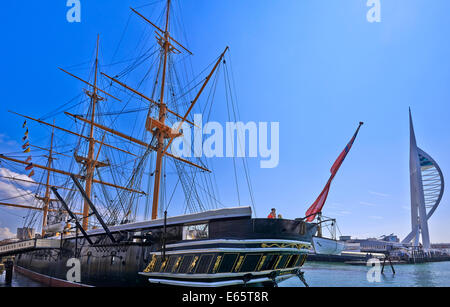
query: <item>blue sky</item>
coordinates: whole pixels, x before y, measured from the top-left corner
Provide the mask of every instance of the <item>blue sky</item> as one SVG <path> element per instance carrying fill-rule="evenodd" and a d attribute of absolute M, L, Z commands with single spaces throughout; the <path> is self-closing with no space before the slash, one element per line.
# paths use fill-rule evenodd
<path fill-rule="evenodd" d="M 450 173 L 450 123 L 448 119 L 450 108 L 450 43 L 447 38 L 450 33 L 449 2 L 445 0 L 381 0 L 381 23 L 369 23 L 366 18 L 368 8 L 365 0 L 213 0 L 181 1 L 183 19 L 189 39 L 188 46 L 195 54 L 193 62 L 197 72 L 206 66 L 228 45 L 232 60 L 242 121 L 280 121 L 280 165 L 274 169 L 259 169 L 259 160 L 249 160 L 258 217 L 264 217 L 274 207 L 287 218 L 301 217 L 320 192 L 328 179 L 330 167 L 350 139 L 360 120 L 366 122 L 350 153 L 333 183 L 323 214 L 337 218 L 342 234 L 363 237 L 394 233 L 404 238 L 410 227 L 408 157 L 409 153 L 408 107 L 412 108 L 418 145 L 440 163 L 444 175 Z M 92 58 L 97 33 L 101 33 L 102 47 L 101 58 L 106 63 L 111 60 L 130 14 L 129 7 L 138 7 L 155 1 L 82 0 L 82 23 L 72 24 L 67 22 L 65 0 L 52 1 L 6 2 L 1 4 L 2 72 L 0 79 L 2 94 L 0 131 L 2 152 L 8 152 L 20 142 L 22 121 L 6 111 L 12 109 L 20 113 L 40 116 L 64 103 L 80 91 L 81 85 L 65 76 L 56 68 L 82 63 Z M 449 196 L 445 194 L 440 207 L 429 222 L 432 242 L 450 241 L 448 221 L 450 217 Z M 10 211 L 0 210 L 0 228 L 15 229 L 18 210 Z M 226 194 L 233 192 L 232 184 L 223 184 L 220 189 Z M 150 16 L 153 5 L 140 10 Z M 134 19 L 133 27 L 145 26 Z"/>

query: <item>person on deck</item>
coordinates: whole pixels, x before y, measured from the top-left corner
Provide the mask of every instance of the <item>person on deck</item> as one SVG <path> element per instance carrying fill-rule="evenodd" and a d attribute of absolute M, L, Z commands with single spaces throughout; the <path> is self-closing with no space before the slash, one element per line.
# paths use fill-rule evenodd
<path fill-rule="evenodd" d="M 272 208 L 270 213 L 267 218 L 270 219 L 276 219 L 276 209 L 274 208 Z"/>

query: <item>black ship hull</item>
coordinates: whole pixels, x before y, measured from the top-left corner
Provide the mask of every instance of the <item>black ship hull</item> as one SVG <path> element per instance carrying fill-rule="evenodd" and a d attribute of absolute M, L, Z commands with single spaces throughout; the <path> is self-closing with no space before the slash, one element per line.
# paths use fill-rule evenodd
<path fill-rule="evenodd" d="M 97 230 L 88 232 L 92 245 L 88 243 L 84 236 L 73 236 L 60 239 L 60 248 L 47 249 L 25 252 L 15 258 L 19 272 L 36 273 L 42 283 L 47 278 L 49 283 L 59 285 L 67 281 L 71 284 L 106 287 L 135 287 L 157 285 L 189 286 L 208 287 L 243 285 L 272 285 L 298 274 L 312 246 L 311 239 L 316 230 L 316 225 L 297 220 L 271 219 L 252 219 L 250 208 L 236 208 L 219 210 L 161 220 L 110 227 L 110 231 L 116 242 L 112 242 L 105 232 Z"/>

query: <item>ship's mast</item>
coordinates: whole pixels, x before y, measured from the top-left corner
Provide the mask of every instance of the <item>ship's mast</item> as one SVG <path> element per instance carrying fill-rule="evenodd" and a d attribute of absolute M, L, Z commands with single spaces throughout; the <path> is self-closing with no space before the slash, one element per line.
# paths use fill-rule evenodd
<path fill-rule="evenodd" d="M 322 229 L 322 213 L 320 212 L 318 213 L 317 222 L 318 220 L 317 227 L 317 237 L 321 237 L 323 236 Z"/>
<path fill-rule="evenodd" d="M 166 22 L 164 36 L 164 40 L 162 46 L 164 53 L 162 79 L 160 101 L 159 116 L 159 120 L 164 126 L 166 117 L 166 105 L 164 100 L 165 88 L 165 83 L 167 67 L 167 61 L 169 49 L 170 44 L 169 41 L 170 36 L 168 31 L 170 15 L 170 0 L 168 0 L 167 5 Z M 152 216 L 152 220 L 157 219 L 157 214 L 159 202 L 160 189 L 161 175 L 162 164 L 162 160 L 164 153 L 164 136 L 163 132 L 159 129 L 157 133 L 157 155 L 155 172 L 154 191 L 153 197 Z"/>
<path fill-rule="evenodd" d="M 42 237 L 44 237 L 45 233 L 44 227 L 48 225 L 47 224 L 48 214 L 50 199 L 50 184 L 49 186 L 50 181 L 50 177 L 52 165 L 53 157 L 52 158 L 53 150 L 54 131 L 53 127 L 52 131 L 50 147 L 48 158 L 48 166 L 46 184 L 46 191 L 44 201 L 43 215 L 42 232 Z"/>
<path fill-rule="evenodd" d="M 92 194 L 92 190 L 93 176 L 95 167 L 94 160 L 94 151 L 95 147 L 94 130 L 95 113 L 96 109 L 96 105 L 99 99 L 97 95 L 97 84 L 98 62 L 99 36 L 98 35 L 97 40 L 95 66 L 94 85 L 92 94 L 87 93 L 91 98 L 91 119 L 90 128 L 89 143 L 88 156 L 85 162 L 86 167 L 86 171 L 85 192 L 90 199 Z M 83 210 L 83 221 L 82 226 L 84 230 L 88 230 L 88 220 L 89 212 L 90 208 L 88 203 L 85 199 Z"/>

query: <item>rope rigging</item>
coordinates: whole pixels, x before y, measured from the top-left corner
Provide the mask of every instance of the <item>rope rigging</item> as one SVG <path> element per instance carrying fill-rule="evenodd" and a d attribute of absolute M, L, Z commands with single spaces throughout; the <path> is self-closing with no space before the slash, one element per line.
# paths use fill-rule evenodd
<path fill-rule="evenodd" d="M 140 35 L 135 48 L 131 49 L 135 56 L 127 56 L 125 60 L 117 60 L 131 21 L 131 13 L 109 64 L 103 66 L 98 60 L 98 47 L 96 51 L 95 62 L 89 67 L 88 81 L 94 79 L 93 86 L 39 118 L 43 121 L 59 116 L 68 111 L 81 115 L 70 119 L 70 130 L 76 135 L 55 136 L 56 143 L 52 148 L 60 154 L 54 164 L 48 164 L 51 183 L 68 189 L 61 194 L 71 210 L 82 211 L 84 200 L 69 177 L 53 170 L 62 170 L 78 176 L 81 182 L 87 186 L 90 176 L 101 181 L 91 185 L 90 197 L 109 226 L 137 220 L 142 210 L 144 219 L 149 218 L 152 193 L 151 189 L 154 178 L 155 159 L 158 142 L 155 131 L 148 131 L 145 126 L 148 117 L 158 118 L 160 105 L 166 104 L 173 115 L 167 114 L 167 128 L 183 119 L 194 121 L 196 111 L 209 123 L 220 101 L 217 94 L 221 91 L 219 83 L 224 82 L 224 93 L 229 121 L 238 122 L 239 114 L 232 71 L 225 59 L 220 62 L 222 55 L 210 63 L 198 74 L 194 74 L 190 54 L 177 58 L 169 51 L 167 59 L 167 78 L 164 85 L 168 90 L 158 99 L 158 93 L 165 65 L 163 60 L 164 54 L 157 44 L 148 47 L 147 40 L 154 33 L 146 28 Z M 168 158 L 167 153 L 161 167 L 160 216 L 177 202 L 185 213 L 193 213 L 226 206 L 220 199 L 218 180 L 230 174 L 207 173 L 214 161 L 202 155 L 181 161 Z M 242 159 L 243 177 L 238 176 L 238 159 L 233 156 L 233 173 L 239 207 L 245 200 L 244 190 L 238 185 L 241 179 L 246 181 L 251 204 L 255 211 L 255 203 L 247 159 Z M 148 96 L 158 103 L 153 104 L 125 88 L 104 77 L 97 71 L 99 67 L 119 71 L 113 78 L 134 85 L 133 90 L 152 93 Z M 43 212 L 30 210 L 24 219 L 24 227 L 36 227 Z M 106 98 L 97 95 L 97 90 L 119 96 L 122 102 L 105 102 Z M 49 222 L 57 222 L 65 217 L 59 211 L 49 215 Z M 34 191 L 15 198 L 40 194 L 44 186 L 39 184 Z M 184 30 L 182 19 L 175 19 L 177 24 L 171 29 Z M 50 201 L 50 209 L 57 210 L 61 208 L 57 201 Z M 160 25 L 165 17 L 164 10 L 155 21 Z M 89 219 L 89 227 L 100 226 L 97 220 Z M 141 186 L 147 186 L 145 198 L 139 193 Z M 44 180 L 47 170 L 40 170 L 40 182 Z M 82 69 L 88 62 L 68 67 Z M 191 151 L 195 153 L 195 144 L 190 141 Z M 164 139 L 163 148 L 172 142 Z M 238 146 L 245 146 L 242 140 L 238 139 Z M 32 155 L 43 159 L 46 155 Z M 42 200 L 34 202 L 42 207 Z M 186 118 L 179 117 L 187 111 Z M 210 75 L 205 79 L 205 74 L 210 71 Z M 201 135 L 202 146 L 205 138 Z M 154 5 L 158 1 L 143 6 Z M 123 138 L 123 133 L 131 138 Z M 205 170 L 196 168 L 201 165 Z M 195 104 L 200 95 L 201 99 Z"/>

